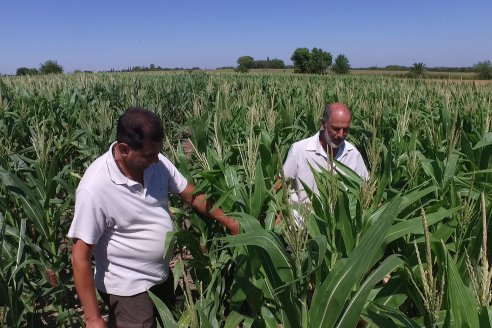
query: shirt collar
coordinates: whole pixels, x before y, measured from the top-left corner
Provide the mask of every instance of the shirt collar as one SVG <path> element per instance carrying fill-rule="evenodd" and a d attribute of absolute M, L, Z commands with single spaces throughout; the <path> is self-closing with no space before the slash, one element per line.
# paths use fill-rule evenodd
<path fill-rule="evenodd" d="M 112 181 L 116 184 L 128 184 L 129 180 L 120 170 L 117 165 L 115 159 L 113 155 L 113 149 L 117 142 L 113 142 L 109 148 L 108 152 L 106 154 L 106 163 L 108 168 L 108 172 L 111 180 Z"/>

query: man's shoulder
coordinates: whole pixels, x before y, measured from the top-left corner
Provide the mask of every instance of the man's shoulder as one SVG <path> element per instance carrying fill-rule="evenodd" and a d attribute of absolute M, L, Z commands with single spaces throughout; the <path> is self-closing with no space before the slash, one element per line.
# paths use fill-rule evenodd
<path fill-rule="evenodd" d="M 159 158 L 158 165 L 154 165 L 150 167 L 153 169 L 156 170 L 162 170 L 166 172 L 177 170 L 179 171 L 172 161 L 166 156 L 162 154 L 159 154 L 158 156 Z"/>
<path fill-rule="evenodd" d="M 291 148 L 300 151 L 309 149 L 313 144 L 314 141 L 315 143 L 318 139 L 318 134 L 315 135 L 301 140 L 300 140 L 292 144 Z"/>
<path fill-rule="evenodd" d="M 92 162 L 86 170 L 78 186 L 78 189 L 92 189 L 96 188 L 101 185 L 105 185 L 107 181 L 108 175 L 107 160 L 107 154 L 105 153 Z"/>
<path fill-rule="evenodd" d="M 361 154 L 360 153 L 356 146 L 350 142 L 346 140 L 345 141 L 345 145 L 347 152 L 353 151 L 354 152 L 357 154 Z"/>

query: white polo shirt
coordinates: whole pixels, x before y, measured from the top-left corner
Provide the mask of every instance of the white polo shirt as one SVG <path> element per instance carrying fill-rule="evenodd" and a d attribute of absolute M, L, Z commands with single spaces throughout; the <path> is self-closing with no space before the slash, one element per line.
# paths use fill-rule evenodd
<path fill-rule="evenodd" d="M 169 258 L 164 259 L 164 247 L 167 232 L 174 231 L 168 206 L 168 192 L 180 193 L 187 187 L 187 180 L 165 156 L 159 154 L 159 161 L 148 167 L 144 172 L 144 186 L 125 177 L 118 168 L 112 155 L 113 142 L 108 152 L 97 159 L 89 166 L 77 188 L 74 218 L 67 237 L 82 239 L 87 244 L 96 245 L 94 253 L 96 262 L 95 277 L 96 288 L 107 293 L 122 296 L 131 296 L 142 292 L 154 285 L 163 282 L 167 278 L 169 267 Z"/>
<path fill-rule="evenodd" d="M 295 180 L 295 190 L 290 196 L 291 203 L 303 203 L 309 200 L 301 181 L 317 194 L 319 192 L 315 182 L 314 177 L 309 164 L 317 171 L 321 171 L 320 167 L 328 169 L 328 157 L 326 152 L 323 148 L 319 141 L 319 132 L 313 136 L 294 143 L 291 147 L 283 167 L 285 177 L 291 178 Z M 344 141 L 338 150 L 335 159 L 347 166 L 357 173 L 362 179 L 366 180 L 370 177 L 360 152 L 356 149 L 354 145 L 347 141 Z"/>

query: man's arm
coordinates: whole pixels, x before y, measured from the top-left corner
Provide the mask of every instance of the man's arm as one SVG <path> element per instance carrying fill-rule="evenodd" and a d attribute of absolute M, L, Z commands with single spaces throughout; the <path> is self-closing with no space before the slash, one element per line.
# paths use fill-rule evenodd
<path fill-rule="evenodd" d="M 91 259 L 91 258 L 95 245 L 90 245 L 77 238 L 72 248 L 72 261 L 74 282 L 77 293 L 83 308 L 86 323 L 86 327 L 106 327 L 106 324 L 100 314 L 97 302 Z"/>
<path fill-rule="evenodd" d="M 228 216 L 219 208 L 215 209 L 214 211 L 210 212 L 213 206 L 213 203 L 207 200 L 205 195 L 201 193 L 195 193 L 195 188 L 192 184 L 188 183 L 186 187 L 179 195 L 185 202 L 192 206 L 195 210 L 201 214 L 213 219 L 223 224 L 230 231 L 232 235 L 237 235 L 240 229 L 240 225 L 238 221 Z"/>

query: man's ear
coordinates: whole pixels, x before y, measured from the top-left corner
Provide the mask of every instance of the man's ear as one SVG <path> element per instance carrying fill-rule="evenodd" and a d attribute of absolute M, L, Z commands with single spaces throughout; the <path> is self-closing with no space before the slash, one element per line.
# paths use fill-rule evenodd
<path fill-rule="evenodd" d="M 125 143 L 119 143 L 115 146 L 117 146 L 119 151 L 122 156 L 123 157 L 124 157 L 128 156 L 129 150 L 129 145 Z"/>

